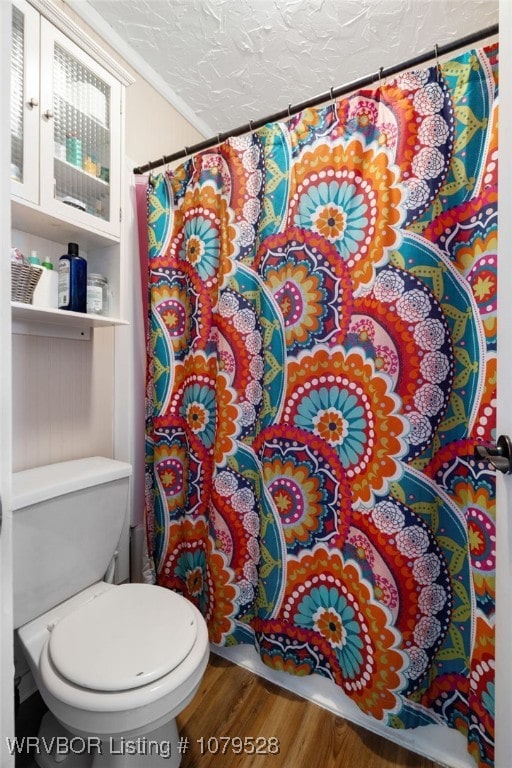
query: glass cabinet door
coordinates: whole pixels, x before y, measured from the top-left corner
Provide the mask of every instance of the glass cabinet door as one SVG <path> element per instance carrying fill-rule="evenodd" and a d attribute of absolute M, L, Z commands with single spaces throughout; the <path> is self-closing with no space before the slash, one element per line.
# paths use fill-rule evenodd
<path fill-rule="evenodd" d="M 12 193 L 34 203 L 38 203 L 38 152 L 39 130 L 39 16 L 35 9 L 22 0 L 15 0 L 12 6 L 11 84 L 11 164 L 10 169 Z"/>
<path fill-rule="evenodd" d="M 41 163 L 42 173 L 41 186 L 42 204 L 52 210 L 66 206 L 68 219 L 71 212 L 76 212 L 90 222 L 92 226 L 115 233 L 119 228 L 119 185 L 120 143 L 119 130 L 120 96 L 119 84 L 81 50 L 42 19 L 41 32 L 42 49 L 41 116 Z"/>

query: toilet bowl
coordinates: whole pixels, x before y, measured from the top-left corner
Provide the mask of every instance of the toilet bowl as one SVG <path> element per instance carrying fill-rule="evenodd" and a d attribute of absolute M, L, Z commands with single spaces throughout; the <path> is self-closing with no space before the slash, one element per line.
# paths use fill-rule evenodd
<path fill-rule="evenodd" d="M 65 730 L 53 729 L 61 735 L 61 742 L 55 741 L 53 753 L 35 755 L 40 766 L 76 766 L 114 766 L 178 766 L 180 761 L 175 717 L 191 701 L 201 681 L 209 656 L 208 634 L 204 619 L 194 605 L 181 596 L 160 587 L 142 584 L 112 585 L 100 582 L 18 629 L 18 635 L 42 697 L 55 719 Z M 44 725 L 46 745 L 50 743 L 52 727 Z M 56 748 L 60 745 L 64 758 L 58 763 Z"/>
<path fill-rule="evenodd" d="M 176 717 L 191 700 L 199 686 L 209 658 L 208 630 L 201 614 L 189 600 L 167 589 L 149 584 L 109 584 L 102 577 L 113 572 L 112 564 L 125 517 L 130 465 L 98 456 L 24 471 L 13 475 L 14 624 L 24 653 L 49 713 L 42 720 L 35 760 L 43 768 L 177 768 L 181 760 Z"/>

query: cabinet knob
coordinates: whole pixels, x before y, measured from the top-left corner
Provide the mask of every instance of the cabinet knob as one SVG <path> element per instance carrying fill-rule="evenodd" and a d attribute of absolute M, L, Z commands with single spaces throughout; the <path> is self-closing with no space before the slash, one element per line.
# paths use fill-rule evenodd
<path fill-rule="evenodd" d="M 53 111 L 49 110 L 46 110 L 43 114 L 44 117 L 48 120 L 52 119 L 54 116 Z"/>
<path fill-rule="evenodd" d="M 28 106 L 31 108 L 33 108 L 39 106 L 39 104 L 38 100 L 34 98 L 30 98 L 28 102 Z"/>

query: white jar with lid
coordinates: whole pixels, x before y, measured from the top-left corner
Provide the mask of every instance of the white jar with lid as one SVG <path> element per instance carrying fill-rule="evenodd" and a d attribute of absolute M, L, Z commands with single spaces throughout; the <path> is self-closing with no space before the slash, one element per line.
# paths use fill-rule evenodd
<path fill-rule="evenodd" d="M 87 279 L 87 313 L 92 314 L 106 315 L 108 312 L 108 282 L 106 276 L 96 273 L 89 273 Z"/>

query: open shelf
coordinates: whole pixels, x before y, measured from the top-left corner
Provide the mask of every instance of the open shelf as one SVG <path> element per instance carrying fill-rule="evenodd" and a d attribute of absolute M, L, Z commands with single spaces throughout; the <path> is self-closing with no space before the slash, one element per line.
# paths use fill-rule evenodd
<path fill-rule="evenodd" d="M 64 243 L 69 242 L 79 242 L 80 246 L 86 250 L 105 247 L 119 242 L 119 238 L 104 234 L 97 230 L 98 219 L 90 215 L 66 205 L 61 206 L 70 217 L 74 217 L 73 221 L 66 221 L 62 217 L 49 214 L 36 205 L 12 196 L 11 219 L 13 228 L 56 242 Z"/>
<path fill-rule="evenodd" d="M 30 335 L 47 336 L 88 340 L 91 335 L 91 328 L 98 328 L 122 325 L 128 325 L 128 322 L 121 319 L 107 316 L 88 314 L 43 307 L 38 307 L 30 304 L 11 302 L 12 312 L 12 329 L 14 333 Z"/>

